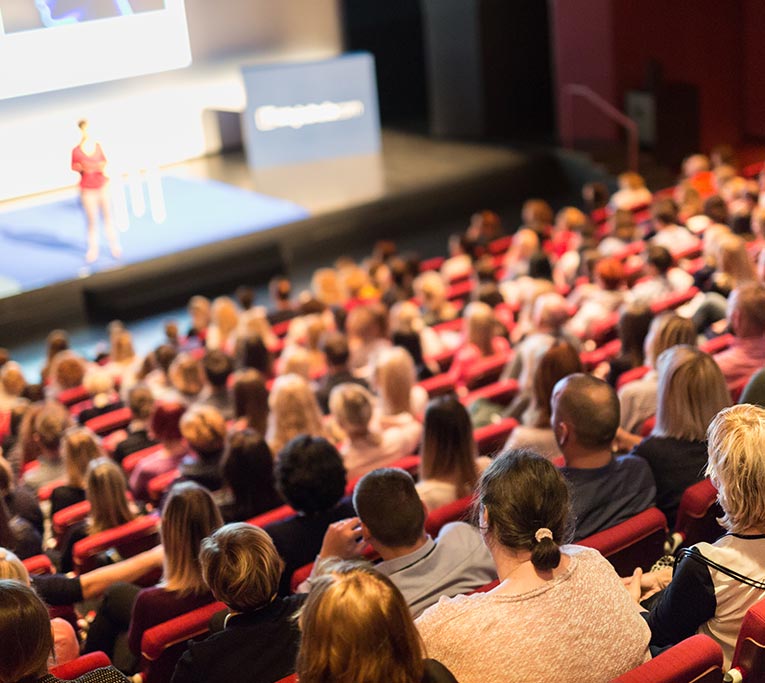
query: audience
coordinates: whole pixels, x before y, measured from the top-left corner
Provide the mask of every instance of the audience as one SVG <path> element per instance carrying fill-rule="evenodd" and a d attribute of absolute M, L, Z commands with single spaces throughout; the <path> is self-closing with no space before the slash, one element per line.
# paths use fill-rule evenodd
<path fill-rule="evenodd" d="M 128 392 L 128 405 L 130 409 L 132 418 L 127 427 L 126 437 L 114 445 L 113 457 L 120 464 L 126 456 L 137 451 L 156 445 L 156 441 L 149 436 L 148 429 L 149 421 L 154 409 L 154 398 L 149 388 L 144 384 L 137 384 Z"/>
<path fill-rule="evenodd" d="M 99 438 L 89 429 L 82 427 L 73 427 L 65 433 L 61 442 L 61 451 L 66 473 L 65 483 L 53 489 L 50 496 L 51 516 L 60 510 L 85 500 L 85 479 L 88 466 L 90 462 L 105 455 Z"/>
<path fill-rule="evenodd" d="M 59 446 L 64 433 L 72 424 L 66 409 L 56 402 L 48 402 L 35 411 L 29 411 L 22 424 L 20 441 L 19 466 L 34 459 L 37 464 L 34 468 L 26 470 L 23 476 L 24 484 L 36 491 L 40 486 L 63 478 L 65 474 L 65 465 L 59 453 Z"/>
<path fill-rule="evenodd" d="M 516 680 L 601 682 L 619 675 L 648 660 L 648 629 L 632 607 L 612 566 L 594 550 L 566 544 L 571 537 L 568 488 L 562 476 L 548 460 L 527 451 L 509 451 L 497 457 L 483 474 L 479 486 L 477 507 L 481 532 L 496 565 L 500 584 L 489 592 L 442 599 L 423 613 L 416 622 L 429 655 L 444 663 L 460 682 L 506 683 L 509 671 Z M 594 647 L 582 647 L 582 624 L 586 624 L 587 637 Z"/>

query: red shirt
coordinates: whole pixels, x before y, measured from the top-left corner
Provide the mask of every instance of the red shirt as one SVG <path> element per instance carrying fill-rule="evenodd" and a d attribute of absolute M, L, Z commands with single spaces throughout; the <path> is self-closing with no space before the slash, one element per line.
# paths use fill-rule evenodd
<path fill-rule="evenodd" d="M 80 185 L 81 189 L 100 189 L 108 181 L 101 169 L 106 160 L 100 144 L 96 144 L 95 150 L 92 155 L 87 155 L 79 145 L 72 150 L 72 169 L 80 173 L 81 175 Z"/>

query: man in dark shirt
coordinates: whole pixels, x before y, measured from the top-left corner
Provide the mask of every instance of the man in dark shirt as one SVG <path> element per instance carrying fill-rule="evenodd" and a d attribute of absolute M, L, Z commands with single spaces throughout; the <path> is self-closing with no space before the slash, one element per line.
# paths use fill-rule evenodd
<path fill-rule="evenodd" d="M 339 333 L 330 333 L 325 339 L 322 345 L 327 361 L 327 373 L 320 381 L 316 393 L 317 400 L 324 414 L 329 414 L 329 396 L 333 388 L 343 383 L 351 382 L 356 383 L 368 388 L 367 382 L 360 378 L 355 377 L 350 371 L 348 366 L 349 352 L 347 340 L 345 336 Z"/>
<path fill-rule="evenodd" d="M 629 455 L 613 457 L 612 445 L 620 420 L 619 402 L 614 389 L 608 384 L 589 375 L 577 373 L 560 380 L 553 390 L 551 425 L 566 464 L 561 470 L 571 487 L 573 509 L 576 525 L 574 537 L 576 541 L 621 523 L 655 504 L 656 487 L 649 465 L 641 458 Z"/>

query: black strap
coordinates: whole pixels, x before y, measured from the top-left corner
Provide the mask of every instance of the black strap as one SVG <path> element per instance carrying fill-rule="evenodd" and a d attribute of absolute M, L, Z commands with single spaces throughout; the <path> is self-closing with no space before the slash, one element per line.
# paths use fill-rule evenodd
<path fill-rule="evenodd" d="M 765 582 L 756 580 L 741 574 L 702 555 L 698 550 L 691 548 L 685 548 L 680 550 L 675 561 L 675 569 L 682 558 L 691 558 L 716 570 L 744 584 L 756 589 L 765 590 Z"/>

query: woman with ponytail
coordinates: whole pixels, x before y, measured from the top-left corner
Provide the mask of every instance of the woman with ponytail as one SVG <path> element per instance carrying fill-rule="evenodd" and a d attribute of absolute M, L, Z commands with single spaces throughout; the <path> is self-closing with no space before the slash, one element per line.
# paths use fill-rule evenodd
<path fill-rule="evenodd" d="M 509 680 L 592 683 L 610 680 L 648 660 L 649 631 L 637 613 L 612 566 L 595 550 L 565 543 L 571 538 L 572 524 L 568 487 L 556 467 L 541 456 L 527 450 L 510 450 L 495 459 L 482 475 L 477 492 L 477 522 L 498 570 L 499 586 L 488 592 L 442 599 L 424 613 L 416 622 L 429 656 L 445 664 L 461 683 L 502 683 Z"/>

